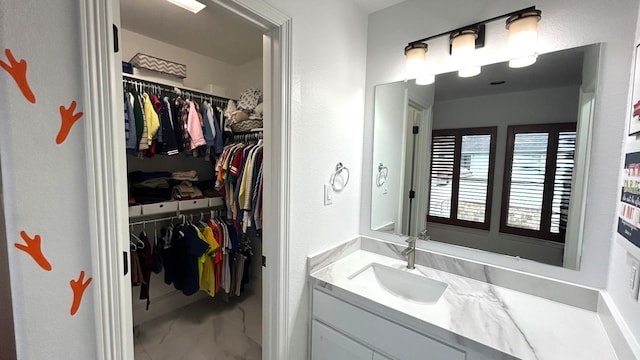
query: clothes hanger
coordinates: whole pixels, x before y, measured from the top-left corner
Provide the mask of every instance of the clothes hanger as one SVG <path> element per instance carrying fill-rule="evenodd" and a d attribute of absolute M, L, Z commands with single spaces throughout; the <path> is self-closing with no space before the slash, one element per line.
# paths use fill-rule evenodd
<path fill-rule="evenodd" d="M 202 227 L 206 227 L 208 226 L 206 222 L 204 222 L 204 212 L 201 212 L 201 214 L 199 222 Z"/>
<path fill-rule="evenodd" d="M 139 249 L 144 249 L 144 242 L 138 237 L 135 234 L 131 233 L 130 235 L 135 241 L 134 243 L 138 250 Z"/>

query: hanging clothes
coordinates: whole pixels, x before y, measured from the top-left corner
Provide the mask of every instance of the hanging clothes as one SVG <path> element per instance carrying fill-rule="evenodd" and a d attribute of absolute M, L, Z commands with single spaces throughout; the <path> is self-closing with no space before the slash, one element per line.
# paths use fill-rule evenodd
<path fill-rule="evenodd" d="M 160 104 L 160 127 L 159 132 L 162 136 L 159 140 L 158 153 L 166 155 L 175 155 L 179 153 L 178 144 L 175 137 L 174 129 L 172 119 L 172 112 L 168 97 L 164 97 L 163 101 Z"/>
<path fill-rule="evenodd" d="M 216 181 L 215 188 L 219 190 L 224 189 L 224 197 L 227 210 L 227 217 L 241 225 L 242 232 L 246 233 L 249 228 L 253 226 L 261 228 L 262 206 L 261 198 L 263 157 L 263 145 L 261 140 L 256 143 L 232 143 L 227 145 L 218 159 L 215 166 L 216 174 Z"/>
<path fill-rule="evenodd" d="M 200 114 L 198 110 L 198 105 L 193 101 L 188 101 L 188 107 L 189 105 L 187 120 L 187 128 L 188 134 L 190 138 L 190 145 L 189 149 L 194 150 L 200 146 L 206 145 L 202 129 L 203 127 L 203 122 Z"/>
<path fill-rule="evenodd" d="M 136 129 L 136 119 L 134 114 L 133 103 L 133 95 L 128 92 L 124 92 L 124 104 L 125 126 L 126 148 L 127 154 L 134 155 L 138 152 L 138 141 Z"/>
<path fill-rule="evenodd" d="M 150 285 L 151 275 L 153 264 L 152 247 L 147 236 L 143 230 L 139 237 L 144 245 L 142 249 L 138 248 L 137 252 L 140 259 L 141 268 L 142 272 L 143 280 L 141 287 L 139 299 L 143 300 L 147 300 L 146 305 L 146 309 L 149 310 L 150 300 Z"/>
<path fill-rule="evenodd" d="M 230 296 L 240 296 L 250 277 L 248 265 L 251 261 L 252 251 L 249 242 L 241 237 L 237 225 L 220 218 L 211 218 L 208 222 L 186 223 L 163 228 L 157 246 L 165 274 L 165 283 L 171 284 L 185 295 L 192 295 L 199 290 L 207 293 L 211 298 L 220 293 Z M 150 268 L 153 269 L 154 264 L 150 263 Z M 138 251 L 138 256 L 143 257 Z"/>

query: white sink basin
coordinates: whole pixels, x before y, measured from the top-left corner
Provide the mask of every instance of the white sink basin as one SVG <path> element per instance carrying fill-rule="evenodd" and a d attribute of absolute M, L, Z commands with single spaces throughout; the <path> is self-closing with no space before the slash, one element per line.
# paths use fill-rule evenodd
<path fill-rule="evenodd" d="M 377 284 L 383 289 L 395 296 L 406 300 L 424 304 L 433 304 L 437 302 L 447 288 L 448 284 L 419 275 L 377 263 L 372 263 L 348 277 L 349 281 L 354 281 L 363 284 Z"/>

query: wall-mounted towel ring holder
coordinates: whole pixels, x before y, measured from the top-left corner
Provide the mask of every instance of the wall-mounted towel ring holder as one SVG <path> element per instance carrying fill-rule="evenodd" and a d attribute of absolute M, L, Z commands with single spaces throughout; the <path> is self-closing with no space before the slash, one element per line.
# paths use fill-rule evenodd
<path fill-rule="evenodd" d="M 347 185 L 349 181 L 350 175 L 349 169 L 340 162 L 335 166 L 335 172 L 331 175 L 330 179 L 330 183 L 334 191 L 338 192 L 343 190 Z M 343 172 L 346 172 L 346 179 L 343 179 Z"/>
<path fill-rule="evenodd" d="M 385 184 L 388 174 L 388 168 L 381 163 L 380 163 L 378 167 L 378 172 L 376 180 L 376 184 L 379 188 L 380 187 Z"/>

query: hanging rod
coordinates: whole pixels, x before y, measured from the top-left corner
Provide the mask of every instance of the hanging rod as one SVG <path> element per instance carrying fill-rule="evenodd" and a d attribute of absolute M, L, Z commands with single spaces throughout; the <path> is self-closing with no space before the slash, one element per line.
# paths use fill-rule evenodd
<path fill-rule="evenodd" d="M 260 129 L 255 129 L 247 131 L 233 132 L 233 136 L 238 135 L 258 134 L 262 134 L 263 132 L 263 128 L 258 128 Z"/>
<path fill-rule="evenodd" d="M 190 209 L 175 210 L 153 214 L 146 214 L 139 215 L 129 216 L 130 224 L 139 224 L 157 221 L 163 221 L 176 218 L 182 215 L 189 215 L 196 214 L 207 211 L 216 211 L 220 210 L 224 211 L 226 208 L 223 203 L 210 206 L 205 206 L 200 208 Z M 135 222 L 131 222 L 132 219 L 145 219 Z M 157 216 L 163 216 L 163 218 L 157 218 Z"/>
<path fill-rule="evenodd" d="M 200 97 L 204 97 L 216 99 L 218 101 L 227 102 L 231 100 L 235 100 L 205 92 L 204 91 L 195 89 L 157 81 L 151 81 L 138 76 L 133 75 L 129 74 L 123 73 L 123 81 L 129 81 L 133 83 L 140 83 L 144 85 L 156 86 L 168 91 L 173 92 L 177 89 L 184 93 L 195 95 Z"/>

